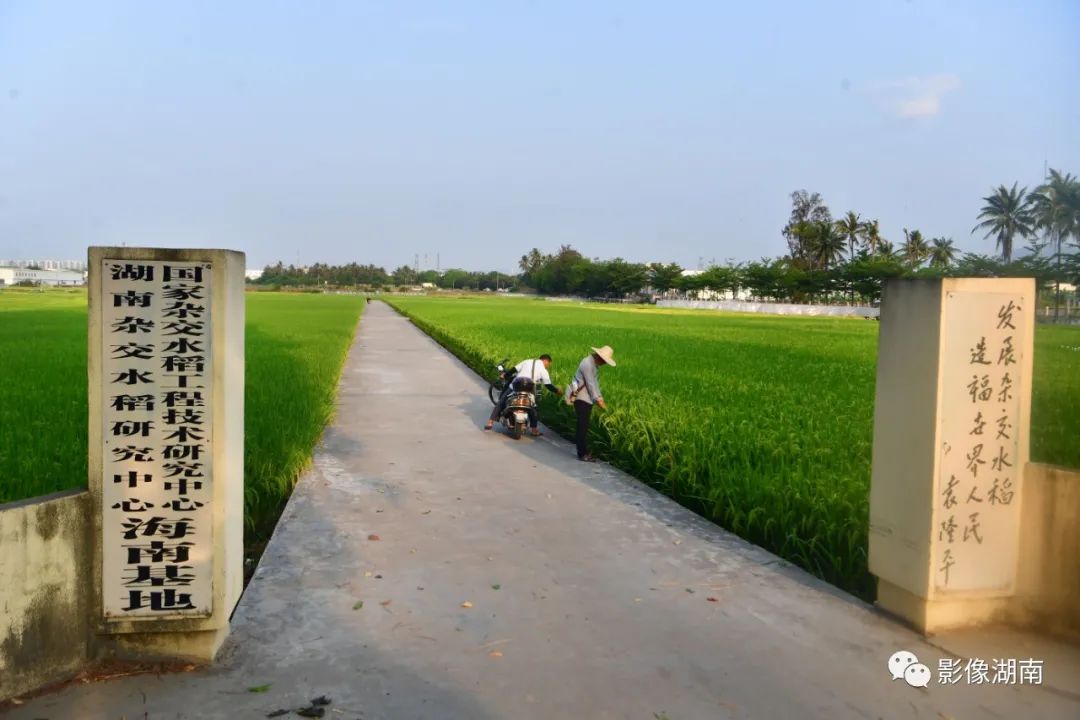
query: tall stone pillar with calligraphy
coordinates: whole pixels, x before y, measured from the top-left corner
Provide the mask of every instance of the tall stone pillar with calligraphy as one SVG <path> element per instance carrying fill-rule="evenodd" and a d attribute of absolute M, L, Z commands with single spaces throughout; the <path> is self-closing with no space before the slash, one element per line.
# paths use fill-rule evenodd
<path fill-rule="evenodd" d="M 92 247 L 89 251 L 89 485 L 95 509 L 94 556 L 96 638 L 101 654 L 210 661 L 228 634 L 229 618 L 242 590 L 243 546 L 244 335 L 244 254 L 235 251 Z"/>
<path fill-rule="evenodd" d="M 893 280 L 885 286 L 880 323 L 870 510 L 869 568 L 878 578 L 878 605 L 926 633 L 1006 619 L 1015 587 L 1019 559 L 1021 485 L 1028 460 L 1035 293 L 1033 279 Z"/>

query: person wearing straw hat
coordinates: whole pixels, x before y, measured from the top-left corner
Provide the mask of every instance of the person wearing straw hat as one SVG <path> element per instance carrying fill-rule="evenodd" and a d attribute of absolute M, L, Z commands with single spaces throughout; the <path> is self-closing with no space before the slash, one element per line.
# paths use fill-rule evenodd
<path fill-rule="evenodd" d="M 588 462 L 595 461 L 587 449 L 587 435 L 590 417 L 594 404 L 599 405 L 602 410 L 607 408 L 601 392 L 598 377 L 598 368 L 605 365 L 616 366 L 612 348 L 606 345 L 600 348 L 592 347 L 592 353 L 584 358 L 580 363 L 571 385 L 566 394 L 567 403 L 574 406 L 577 418 L 576 437 L 577 455 L 580 460 Z"/>

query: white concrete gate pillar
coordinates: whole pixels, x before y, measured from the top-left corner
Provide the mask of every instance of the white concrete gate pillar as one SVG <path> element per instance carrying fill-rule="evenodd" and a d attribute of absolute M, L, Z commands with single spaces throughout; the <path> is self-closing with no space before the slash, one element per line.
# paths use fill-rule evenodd
<path fill-rule="evenodd" d="M 890 280 L 885 288 L 880 321 L 870 512 L 869 568 L 879 579 L 877 604 L 928 634 L 947 628 L 1005 619 L 1015 587 L 1019 558 L 1021 485 L 1028 460 L 1035 295 L 1033 279 Z"/>
<path fill-rule="evenodd" d="M 99 648 L 108 654 L 210 661 L 228 634 L 229 619 L 242 591 L 243 572 L 244 319 L 244 254 L 235 251 L 92 247 L 89 251 L 89 486 L 94 506 L 94 621 Z"/>

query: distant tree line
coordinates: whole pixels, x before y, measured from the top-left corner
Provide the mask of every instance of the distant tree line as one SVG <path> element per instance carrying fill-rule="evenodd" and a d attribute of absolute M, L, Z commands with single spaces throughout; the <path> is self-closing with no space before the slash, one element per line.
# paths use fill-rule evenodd
<path fill-rule="evenodd" d="M 791 194 L 792 212 L 782 231 L 789 252 L 781 257 L 745 263 L 710 266 L 701 272 L 685 275 L 680 265 L 669 263 L 632 264 L 620 258 L 612 260 L 589 259 L 567 244 L 553 254 L 544 254 L 535 248 L 519 259 L 522 283 L 540 293 L 581 295 L 589 297 L 622 297 L 643 291 L 662 294 L 674 292 L 694 298 L 707 292 L 734 297 L 739 292 L 764 300 L 800 302 L 877 302 L 884 280 L 894 277 L 1035 277 L 1042 292 L 1063 282 L 1080 283 L 1080 182 L 1070 174 L 1051 169 L 1046 182 L 1031 191 L 1000 186 L 987 196 L 972 233 L 982 231 L 995 240 L 998 256 L 960 252 L 950 237 L 926 238 L 919 229 L 903 229 L 904 239 L 896 244 L 882 236 L 878 219 L 867 220 L 852 210 L 836 221 L 819 194 L 800 190 Z M 1014 257 L 1015 240 L 1030 240 L 1023 253 Z"/>
<path fill-rule="evenodd" d="M 388 273 L 383 267 L 353 264 L 338 266 L 319 264 L 302 268 L 277 264 L 266 268 L 255 284 L 276 286 L 409 287 L 427 283 L 443 289 L 481 290 L 528 289 L 544 294 L 623 299 L 641 295 L 750 297 L 770 301 L 826 303 L 871 303 L 879 301 L 884 280 L 895 277 L 1035 277 L 1042 292 L 1055 289 L 1055 305 L 1059 304 L 1061 283 L 1080 284 L 1080 182 L 1071 174 L 1051 169 L 1045 181 L 1029 192 L 1026 188 L 999 186 L 985 197 L 973 231 L 995 241 L 996 255 L 960 252 L 950 237 L 925 237 L 921 230 L 904 228 L 902 241 L 883 238 L 878 221 L 850 211 L 835 220 L 820 194 L 799 190 L 791 194 L 791 215 L 781 231 L 789 250 L 784 256 L 743 263 L 716 264 L 692 274 L 671 262 L 637 263 L 620 258 L 608 259 L 589 258 L 567 244 L 548 255 L 535 248 L 520 258 L 518 275 L 457 269 L 418 272 L 405 264 Z M 1020 240 L 1029 242 L 1018 254 L 1015 247 Z"/>
<path fill-rule="evenodd" d="M 440 288 L 478 290 L 514 289 L 519 281 L 516 276 L 494 271 L 482 272 L 451 269 L 441 272 L 430 270 L 418 272 L 414 268 L 404 265 L 389 273 L 383 267 L 353 263 L 345 265 L 331 265 L 320 263 L 305 267 L 287 266 L 279 262 L 265 267 L 262 274 L 253 284 L 267 286 L 290 287 L 308 287 L 317 286 L 383 288 L 416 286 L 428 283 Z"/>
<path fill-rule="evenodd" d="M 788 256 L 736 264 L 713 265 L 700 272 L 684 275 L 682 266 L 671 263 L 638 264 L 619 259 L 604 261 L 585 258 L 571 246 L 564 246 L 554 255 L 542 255 L 535 250 L 521 259 L 526 266 L 522 274 L 522 283 L 544 294 L 565 294 L 596 298 L 622 298 L 638 294 L 678 295 L 690 298 L 747 296 L 764 301 L 807 303 L 878 302 L 885 279 L 896 277 L 1037 277 L 1045 288 L 1054 275 L 1047 258 L 1032 254 L 1007 263 L 997 258 L 970 253 L 944 262 L 914 264 L 895 254 L 876 254 L 860 249 L 851 257 L 825 265 L 819 265 Z"/>

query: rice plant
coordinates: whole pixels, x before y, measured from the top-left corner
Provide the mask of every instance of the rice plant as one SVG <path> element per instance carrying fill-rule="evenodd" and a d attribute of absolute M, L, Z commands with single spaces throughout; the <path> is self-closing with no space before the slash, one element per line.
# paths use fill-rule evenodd
<path fill-rule="evenodd" d="M 300 472 L 307 466 L 316 443 L 334 411 L 337 382 L 364 303 L 359 296 L 260 293 L 247 295 L 245 411 L 245 503 L 246 543 L 258 543 L 268 538 Z M 0 299 L 0 503 L 87 486 L 87 330 L 85 291 L 31 292 L 4 290 Z"/>

